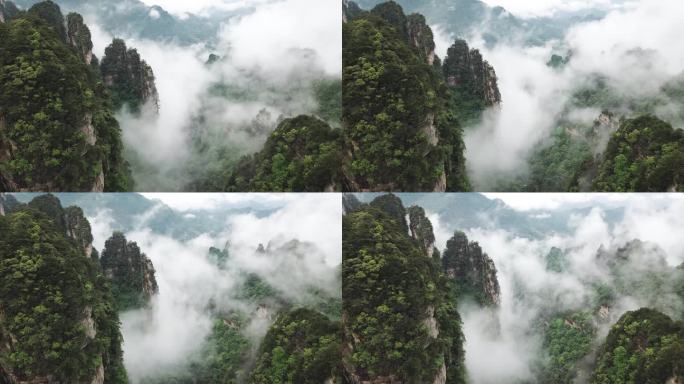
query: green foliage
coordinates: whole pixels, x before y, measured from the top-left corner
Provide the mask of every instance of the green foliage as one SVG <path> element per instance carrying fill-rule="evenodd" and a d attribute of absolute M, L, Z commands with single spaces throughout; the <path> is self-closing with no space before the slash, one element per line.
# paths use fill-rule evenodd
<path fill-rule="evenodd" d="M 120 39 L 114 39 L 110 45 L 105 49 L 105 54 L 101 61 L 100 68 L 104 81 L 111 93 L 111 99 L 116 110 L 120 109 L 123 105 L 127 105 L 133 113 L 139 113 L 143 104 L 147 101 L 148 93 L 154 85 L 154 77 L 150 67 L 140 56 L 135 48 L 128 49 L 125 42 Z M 157 92 L 155 88 L 152 92 Z"/>
<path fill-rule="evenodd" d="M 594 182 L 594 190 L 603 191 L 625 192 L 629 191 L 650 192 L 679 191 L 684 177 L 684 134 L 680 129 L 675 129 L 669 124 L 653 116 L 642 116 L 637 118 L 623 121 L 619 129 L 611 137 L 599 168 L 599 173 Z"/>
<path fill-rule="evenodd" d="M 340 132 L 331 128 L 325 122 L 314 117 L 302 115 L 295 118 L 283 120 L 270 136 L 261 152 L 242 159 L 233 171 L 229 179 L 227 191 L 296 191 L 300 192 L 334 190 L 340 190 L 339 171 L 342 157 Z"/>
<path fill-rule="evenodd" d="M 543 347 L 548 356 L 548 360 L 538 378 L 540 383 L 559 384 L 573 384 L 576 373 L 576 366 L 580 360 L 586 356 L 591 350 L 596 331 L 591 314 L 587 312 L 576 312 L 556 315 L 549 320 L 543 332 Z"/>
<path fill-rule="evenodd" d="M 61 31 L 55 31 L 55 25 L 63 26 L 64 19 L 55 4 L 44 2 L 36 5 L 34 10 L 0 26 L 0 111 L 3 127 L 0 138 L 2 145 L 9 149 L 10 156 L 0 160 L 0 176 L 11 190 L 22 188 L 79 191 L 92 189 L 100 173 L 104 174 L 105 190 L 120 191 L 130 187 L 128 166 L 120 155 L 121 141 L 118 123 L 110 116 L 105 93 L 97 84 L 97 75 L 82 60 L 74 49 L 66 43 Z M 85 133 L 91 128 L 94 132 L 96 141 L 93 146 Z"/>
<path fill-rule="evenodd" d="M 470 298 L 475 300 L 480 306 L 494 306 L 498 305 L 499 288 L 496 269 L 492 260 L 481 248 L 477 242 L 469 242 L 466 235 L 460 231 L 447 241 L 446 248 L 441 259 L 442 267 L 450 279 L 456 294 L 460 298 Z"/>
<path fill-rule="evenodd" d="M 128 383 L 122 361 L 121 340 L 118 317 L 113 305 L 109 288 L 96 263 L 85 257 L 82 250 L 74 240 L 67 238 L 63 229 L 56 225 L 53 218 L 29 205 L 16 211 L 8 216 L 0 217 L 0 290 L 0 338 L 12 338 L 11 347 L 0 351 L 0 360 L 7 369 L 21 380 L 30 380 L 37 377 L 50 375 L 60 382 L 77 382 L 90 381 L 102 363 L 106 383 Z M 90 334 L 91 323 L 97 333 Z"/>
<path fill-rule="evenodd" d="M 625 313 L 611 329 L 597 357 L 596 366 L 591 382 L 593 384 L 659 384 L 668 382 L 673 379 L 677 382 L 684 380 L 684 324 L 680 321 L 674 321 L 665 315 L 652 309 L 643 308 L 639 310 Z"/>
<path fill-rule="evenodd" d="M 593 154 L 589 143 L 585 138 L 573 136 L 567 128 L 572 127 L 562 127 L 554 132 L 551 139 L 551 145 L 541 147 L 533 152 L 529 160 L 530 168 L 530 175 L 525 190 L 531 192 L 539 192 L 546 191 L 555 192 L 572 191 L 575 185 L 578 173 L 586 163 L 593 160 Z M 579 129 L 577 126 L 571 129 Z"/>
<path fill-rule="evenodd" d="M 271 327 L 261 344 L 255 367 L 251 374 L 249 384 L 320 384 L 331 378 L 339 379 L 340 370 L 341 336 L 341 331 L 339 323 L 331 321 L 323 315 L 308 309 L 298 309 L 288 313 L 282 313 Z"/>
<path fill-rule="evenodd" d="M 342 85 L 339 79 L 327 79 L 317 82 L 314 86 L 314 93 L 319 105 L 317 113 L 318 115 L 334 127 L 339 127 L 342 117 Z"/>
<path fill-rule="evenodd" d="M 462 364 L 462 337 L 458 313 L 455 308 L 455 301 L 438 264 L 423 254 L 417 241 L 409 236 L 403 217 L 406 213 L 396 214 L 402 205 L 392 204 L 391 195 L 343 216 L 343 308 L 346 338 L 354 344 L 349 354 L 343 356 L 345 367 L 353 367 L 354 373 L 364 380 L 371 380 L 377 377 L 391 377 L 406 383 L 432 382 L 440 367 L 445 364 L 447 371 L 447 383 L 463 383 L 465 374 Z M 431 320 L 438 324 L 439 334 L 435 338 L 427 327 Z M 382 209 L 389 206 L 388 212 Z"/>
<path fill-rule="evenodd" d="M 433 191 L 441 176 L 446 173 L 448 190 L 465 190 L 468 186 L 462 155 L 464 147 L 460 128 L 453 114 L 449 112 L 447 92 L 440 73 L 426 60 L 424 50 L 429 48 L 431 41 L 422 41 L 416 46 L 410 45 L 408 21 L 401 8 L 394 1 L 379 5 L 368 14 L 363 14 L 343 25 L 343 125 L 345 132 L 346 147 L 350 149 L 352 157 L 344 164 L 344 171 L 351 184 L 348 189 L 355 190 Z M 416 16 L 410 16 L 413 23 L 411 27 L 422 28 L 421 38 L 428 38 L 429 27 L 416 24 Z M 435 146 L 434 137 L 440 141 Z"/>
<path fill-rule="evenodd" d="M 245 367 L 248 362 L 248 355 L 252 346 L 248 338 L 241 332 L 241 328 L 247 324 L 242 316 L 232 315 L 215 319 L 210 333 L 207 337 L 200 351 L 189 357 L 187 366 L 183 368 L 183 372 L 173 372 L 153 378 L 144 378 L 140 384 L 185 384 L 208 383 L 234 384 L 243 383 L 246 376 Z"/>
<path fill-rule="evenodd" d="M 99 261 L 104 271 L 111 282 L 112 292 L 116 302 L 116 308 L 121 311 L 148 306 L 152 294 L 157 292 L 157 285 L 154 276 L 154 270 L 151 263 L 135 242 L 128 242 L 122 232 L 116 232 L 106 242 Z"/>

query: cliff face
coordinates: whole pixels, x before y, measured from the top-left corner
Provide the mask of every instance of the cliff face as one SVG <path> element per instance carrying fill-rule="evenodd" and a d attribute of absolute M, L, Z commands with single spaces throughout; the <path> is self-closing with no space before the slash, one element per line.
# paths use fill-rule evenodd
<path fill-rule="evenodd" d="M 475 299 L 481 306 L 498 306 L 500 302 L 500 290 L 497 278 L 496 268 L 492 260 L 481 248 L 477 242 L 469 242 L 465 234 L 458 231 L 447 243 L 447 247 L 443 254 L 442 263 L 446 275 L 455 282 L 460 296 L 469 296 Z"/>
<path fill-rule="evenodd" d="M 17 14 L 19 11 L 15 4 L 12 1 L 0 0 L 0 23 L 6 22 Z"/>
<path fill-rule="evenodd" d="M 500 105 L 501 101 L 501 95 L 498 87 L 497 78 L 494 68 L 485 60 L 477 49 L 470 49 L 466 41 L 458 39 L 448 50 L 442 68 L 445 79 L 449 87 L 458 91 L 464 95 L 480 102 L 486 107 Z"/>
<path fill-rule="evenodd" d="M 112 310 L 111 295 L 107 286 L 100 278 L 99 266 L 90 259 L 84 246 L 90 246 L 90 226 L 78 207 L 64 209 L 54 196 L 38 196 L 27 205 L 16 204 L 10 213 L 0 216 L 0 263 L 4 266 L 0 272 L 0 382 L 11 384 L 57 384 L 62 383 L 95 384 L 111 383 L 122 384 L 127 382 L 122 360 L 121 343 L 117 313 Z M 4 197 L 5 205 L 15 204 Z"/>
<path fill-rule="evenodd" d="M 441 62 L 435 53 L 434 35 L 424 16 L 420 14 L 406 15 L 400 5 L 393 1 L 378 4 L 368 12 L 363 11 L 343 25 L 344 74 L 343 79 L 343 127 L 350 160 L 344 170 L 346 188 L 350 191 L 460 191 L 469 190 L 469 185 L 465 165 L 463 135 L 452 106 L 452 96 L 440 72 Z M 491 72 L 486 71 L 479 75 L 485 81 L 489 81 Z"/>
<path fill-rule="evenodd" d="M 451 294 L 434 252 L 434 237 L 431 224 L 420 207 L 404 208 L 400 199 L 393 195 L 383 195 L 343 216 L 343 295 L 344 299 L 342 320 L 345 337 L 342 350 L 345 377 L 352 383 L 426 383 L 443 384 L 464 383 L 463 350 L 460 317 L 455 307 L 456 299 Z"/>
<path fill-rule="evenodd" d="M 112 283 L 112 288 L 119 310 L 142 307 L 148 305 L 153 295 L 158 294 L 158 288 L 152 263 L 140 249 L 135 242 L 128 242 L 123 234 L 116 231 L 106 242 L 100 258 L 100 263 L 106 276 Z"/>
<path fill-rule="evenodd" d="M 17 22 L 9 23 L 0 36 L 0 47 L 7 70 L 0 83 L 0 189 L 11 191 L 124 191 L 131 188 L 128 164 L 123 160 L 119 126 L 108 107 L 107 96 L 97 84 L 98 75 L 92 65 L 95 61 L 90 33 L 81 16 L 72 12 L 65 20 L 59 7 L 54 2 L 46 1 L 35 4 L 28 12 L 15 15 Z M 21 70 L 25 66 L 42 69 L 36 72 Z M 37 44 L 31 36 L 41 36 Z M 10 3 L 4 2 L 5 14 Z"/>
<path fill-rule="evenodd" d="M 136 49 L 132 48 L 128 49 L 124 41 L 120 39 L 114 39 L 110 45 L 105 49 L 105 54 L 102 60 L 100 68 L 105 84 L 112 91 L 114 104 L 117 109 L 127 104 L 133 112 L 139 112 L 143 105 L 150 104 L 158 113 L 159 105 L 159 96 L 156 88 L 153 70 L 140 56 Z"/>
<path fill-rule="evenodd" d="M 70 13 L 67 17 L 67 37 L 68 43 L 78 51 L 81 58 L 87 65 L 91 65 L 93 57 L 93 44 L 91 40 L 91 34 L 89 28 L 84 23 L 82 16 L 76 13 Z"/>
<path fill-rule="evenodd" d="M 427 24 L 424 16 L 419 14 L 412 14 L 407 17 L 407 26 L 406 28 L 410 44 L 416 49 L 429 65 L 433 65 L 435 58 L 435 45 L 431 28 Z"/>
<path fill-rule="evenodd" d="M 410 224 L 409 225 L 412 237 L 420 242 L 420 244 L 425 256 L 429 258 L 432 258 L 435 248 L 435 238 L 432 225 L 428 218 L 426 217 L 424 209 L 422 207 L 414 206 L 408 209 L 409 219 Z"/>

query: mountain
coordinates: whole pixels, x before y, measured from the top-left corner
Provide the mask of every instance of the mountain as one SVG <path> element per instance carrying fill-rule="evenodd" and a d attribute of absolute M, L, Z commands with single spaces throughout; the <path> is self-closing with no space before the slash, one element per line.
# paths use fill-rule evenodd
<path fill-rule="evenodd" d="M 608 384 L 622 381 L 640 383 L 677 383 L 683 381 L 682 365 L 684 361 L 684 323 L 680 321 L 675 321 L 658 311 L 647 308 L 643 308 L 638 310 L 625 313 L 611 329 L 596 358 L 596 367 L 591 380 L 591 384 Z"/>
<path fill-rule="evenodd" d="M 63 208 L 54 196 L 45 195 L 0 216 L 0 231 L 4 234 L 0 240 L 0 312 L 4 313 L 0 321 L 0 381 L 10 384 L 27 383 L 31 384 L 64 382 L 75 383 L 127 383 L 126 371 L 123 366 L 119 322 L 109 286 L 99 266 L 90 256 L 92 237 L 89 224 L 78 207 Z"/>
<path fill-rule="evenodd" d="M 244 191 L 266 192 L 271 191 L 295 192 L 334 191 L 341 188 L 338 168 L 342 159 L 341 137 L 339 129 L 333 129 L 325 121 L 312 116 L 302 115 L 297 117 L 283 120 L 269 136 L 262 150 L 255 154 L 243 158 L 235 167 L 228 179 L 226 190 L 235 192 Z"/>
<path fill-rule="evenodd" d="M 442 67 L 444 77 L 454 99 L 453 104 L 457 106 L 456 114 L 460 121 L 467 123 L 478 120 L 481 114 L 486 108 L 495 106 L 499 107 L 501 103 L 501 95 L 498 87 L 496 74 L 494 68 L 484 59 L 478 49 L 470 49 L 466 41 L 458 39 L 449 48 Z"/>
<path fill-rule="evenodd" d="M 469 38 L 480 34 L 487 45 L 503 44 L 521 40 L 530 45 L 541 45 L 553 39 L 561 39 L 569 28 L 575 23 L 598 20 L 605 16 L 605 10 L 598 7 L 559 12 L 551 16 L 525 18 L 519 17 L 499 6 L 491 6 L 480 0 L 396 0 L 408 12 L 415 12 L 423 14 L 431 26 L 438 26 L 451 37 Z M 362 8 L 371 8 L 385 0 L 358 0 Z"/>
<path fill-rule="evenodd" d="M 275 382 L 286 382 L 308 384 L 333 383 L 338 382 L 340 373 L 339 371 L 341 344 L 340 339 L 340 324 L 315 311 L 303 308 L 280 314 L 267 333 L 260 345 L 255 367 L 250 376 L 249 384 L 269 384 Z"/>
<path fill-rule="evenodd" d="M 619 129 L 611 136 L 599 167 L 598 174 L 594 182 L 594 189 L 599 191 L 614 192 L 634 191 L 643 192 L 660 192 L 664 191 L 675 192 L 684 190 L 682 186 L 684 179 L 684 131 L 674 128 L 668 123 L 653 116 L 642 116 L 621 122 Z"/>
<path fill-rule="evenodd" d="M 119 110 L 123 105 L 127 105 L 133 113 L 139 113 L 142 106 L 149 103 L 158 114 L 159 108 L 159 96 L 156 88 L 153 70 L 140 56 L 135 48 L 127 49 L 125 41 L 119 39 L 114 39 L 111 45 L 106 48 L 100 67 L 104 83 L 111 92 L 114 109 Z"/>
<path fill-rule="evenodd" d="M 14 17 L 19 11 L 14 2 L 7 0 L 0 0 L 0 23 L 3 23 Z"/>
<path fill-rule="evenodd" d="M 155 276 L 155 271 L 151 261 L 140 249 L 135 242 L 128 242 L 122 232 L 115 232 L 106 242 L 99 259 L 100 264 L 105 275 L 111 282 L 113 295 L 116 301 L 118 311 L 123 311 L 135 308 L 139 308 L 149 306 L 151 298 L 159 292 Z"/>
<path fill-rule="evenodd" d="M 343 311 L 342 322 L 345 338 L 342 355 L 345 377 L 352 382 L 392 383 L 396 382 L 465 383 L 463 339 L 459 314 L 456 310 L 456 299 L 441 268 L 439 257 L 430 246 L 433 237 L 428 221 L 417 208 L 406 211 L 399 198 L 393 195 L 383 195 L 351 212 L 347 212 L 343 218 Z M 413 221 L 407 223 L 405 218 L 407 214 Z"/>
<path fill-rule="evenodd" d="M 459 114 L 478 113 L 471 110 L 478 105 L 477 97 L 494 102 L 498 101 L 494 71 L 483 62 L 467 63 L 469 84 L 458 84 L 452 69 L 458 60 L 454 52 L 448 66 L 442 66 L 441 59 L 436 56 L 433 32 L 421 14 L 406 15 L 397 3 L 390 1 L 376 5 L 370 12 L 363 11 L 350 14 L 351 2 L 346 3 L 346 21 L 343 25 L 343 128 L 349 155 L 344 164 L 345 190 L 352 191 L 462 191 L 470 188 L 465 170 L 464 147 L 460 122 L 457 118 Z M 444 74 L 451 76 L 451 85 L 447 84 Z M 459 99 L 458 94 L 465 95 Z"/>
<path fill-rule="evenodd" d="M 460 298 L 472 298 L 481 306 L 497 306 L 501 304 L 501 297 L 496 268 L 493 261 L 481 248 L 477 242 L 469 242 L 467 236 L 462 232 L 456 232 L 452 238 L 447 241 L 446 248 L 442 256 L 442 263 L 446 276 L 453 281 Z"/>
<path fill-rule="evenodd" d="M 216 12 L 206 17 L 193 14 L 187 14 L 182 17 L 169 13 L 163 8 L 157 5 L 149 6 L 138 0 L 123 0 L 115 2 L 103 0 L 56 0 L 60 7 L 70 11 L 97 17 L 99 25 L 111 35 L 153 40 L 168 43 L 172 42 L 184 45 L 215 43 L 216 36 L 220 27 L 220 22 L 226 18 L 243 14 L 249 10 L 241 9 L 230 12 Z M 15 3 L 26 10 L 42 0 L 19 0 Z"/>
<path fill-rule="evenodd" d="M 71 14 L 65 19 L 57 5 L 49 0 L 35 5 L 28 12 L 19 14 L 7 23 L 0 24 L 0 64 L 5 75 L 0 78 L 0 158 L 0 191 L 49 191 L 58 190 L 81 191 L 122 191 L 132 188 L 129 168 L 122 155 L 121 131 L 109 103 L 109 96 L 101 86 L 99 70 L 93 64 L 89 31 L 79 15 Z"/>

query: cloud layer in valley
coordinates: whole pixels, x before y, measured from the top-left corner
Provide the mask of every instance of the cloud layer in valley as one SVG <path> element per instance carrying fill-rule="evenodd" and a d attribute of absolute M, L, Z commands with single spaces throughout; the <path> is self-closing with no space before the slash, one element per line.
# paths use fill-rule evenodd
<path fill-rule="evenodd" d="M 683 29 L 680 16 L 684 11 L 684 3 L 676 0 L 643 0 L 625 2 L 613 1 L 609 12 L 601 20 L 577 23 L 568 29 L 563 41 L 551 41 L 542 46 L 529 46 L 516 42 L 515 37 L 505 43 L 488 47 L 480 36 L 470 36 L 468 40 L 474 48 L 479 48 L 484 56 L 496 69 L 503 101 L 501 109 L 486 110 L 480 125 L 465 128 L 468 168 L 477 190 L 491 190 L 502 178 L 510 180 L 528 171 L 527 160 L 534 149 L 547 141 L 558 124 L 559 117 L 585 125 L 591 125 L 601 112 L 598 108 L 568 108 L 572 93 L 583 86 L 590 86 L 597 77 L 602 77 L 617 94 L 626 99 L 643 99 L 662 95 L 662 87 L 684 72 L 684 51 L 673 48 L 678 45 Z M 661 117 L 676 125 L 681 123 L 682 106 L 665 104 L 655 112 Z M 564 56 L 571 54 L 570 62 L 560 71 L 545 65 L 554 53 Z M 437 25 L 437 49 L 443 54 L 446 41 L 452 40 L 454 36 L 446 36 Z M 549 8 L 555 3 L 571 6 L 588 5 L 589 2 L 545 2 Z M 621 115 L 630 116 L 634 113 L 626 105 L 614 111 Z M 516 2 L 532 6 L 543 2 Z"/>
<path fill-rule="evenodd" d="M 609 281 L 608 272 L 597 258 L 597 252 L 601 248 L 611 253 L 634 239 L 648 243 L 631 254 L 623 277 L 639 278 L 647 265 L 657 265 L 662 259 L 671 269 L 684 263 L 684 239 L 679 235 L 684 227 L 684 198 L 676 195 L 624 195 L 588 195 L 582 200 L 571 194 L 536 195 L 518 195 L 508 199 L 500 195 L 489 195 L 515 203 L 521 214 L 536 215 L 539 210 L 529 211 L 530 206 L 545 207 L 543 212 L 566 211 L 574 212 L 567 216 L 569 231 L 561 233 L 550 232 L 538 239 L 520 237 L 498 228 L 475 228 L 465 231 L 469 239 L 478 242 L 495 263 L 502 296 L 501 307 L 493 316 L 490 310 L 462 303 L 459 309 L 463 319 L 467 368 L 473 382 L 484 384 L 533 379 L 534 369 L 541 356 L 542 336 L 538 326 L 539 316 L 558 311 L 592 309 L 590 301 L 594 294 L 590 282 Z M 656 307 L 674 317 L 681 316 L 684 305 L 676 296 L 659 298 L 648 302 L 634 294 L 623 294 L 610 309 L 610 320 L 599 325 L 599 339 L 605 336 L 609 327 L 624 312 L 646 306 Z M 433 224 L 437 246 L 441 249 L 457 228 L 450 228 L 437 212 L 427 212 Z M 553 246 L 567 252 L 568 266 L 560 273 L 548 269 L 546 256 Z M 607 218 L 607 211 L 618 207 L 624 208 L 624 214 L 618 222 Z M 543 201 L 535 204 L 520 204 L 523 198 Z M 491 322 L 499 323 L 500 332 L 492 332 Z M 502 363 L 492 365 L 492 358 Z"/>
<path fill-rule="evenodd" d="M 199 12 L 210 7 L 217 9 L 241 9 L 241 14 L 226 18 L 218 32 L 216 44 L 177 45 L 172 42 L 162 42 L 128 36 L 117 36 L 125 39 L 129 48 L 136 48 L 142 57 L 153 69 L 160 98 L 159 116 L 151 109 L 144 110 L 140 117 L 123 110 L 116 114 L 122 128 L 128 158 L 132 166 L 138 190 L 167 191 L 182 190 L 201 172 L 220 171 L 243 155 L 258 151 L 280 118 L 315 113 L 318 108 L 313 89 L 314 83 L 323 79 L 339 79 L 341 75 L 341 31 L 338 26 L 342 9 L 335 0 L 310 1 L 306 0 L 227 0 L 222 1 L 180 2 L 175 1 L 156 3 L 180 12 Z M 90 26 L 95 47 L 94 53 L 100 57 L 113 38 L 100 25 L 95 15 L 85 14 L 86 22 Z M 212 65 L 205 64 L 212 52 L 221 58 Z"/>
<path fill-rule="evenodd" d="M 339 195 L 269 195 L 259 194 L 266 201 L 263 205 L 276 209 L 269 215 L 257 215 L 248 212 L 226 216 L 224 226 L 214 235 L 204 234 L 185 241 L 156 233 L 148 227 L 149 211 L 139 215 L 134 229 L 125 233 L 128 240 L 137 242 L 140 248 L 152 260 L 160 292 L 153 300 L 150 308 L 126 312 L 121 315 L 124 344 L 124 360 L 130 378 L 135 383 L 146 377 L 168 373 L 186 364 L 211 330 L 213 320 L 211 308 L 224 312 L 236 310 L 252 313 L 256 310 L 255 303 L 236 297 L 236 291 L 252 272 L 280 291 L 289 300 L 300 303 L 309 300 L 310 290 L 314 288 L 335 297 L 341 294 L 339 283 L 339 266 L 341 262 L 341 204 Z M 180 208 L 184 198 L 193 209 L 183 211 L 201 216 L 213 210 L 230 207 L 242 208 L 257 197 L 216 199 L 209 195 L 199 195 L 204 204 L 194 203 L 195 194 L 175 194 L 170 198 L 159 198 Z M 93 230 L 94 244 L 100 250 L 106 240 L 117 227 L 108 210 L 102 210 L 89 217 Z M 206 256 L 210 247 L 229 250 L 229 257 L 226 267 L 220 268 Z M 270 321 L 256 321 L 247 326 L 251 337 L 262 337 Z M 269 251 L 263 255 L 256 251 L 260 243 Z"/>

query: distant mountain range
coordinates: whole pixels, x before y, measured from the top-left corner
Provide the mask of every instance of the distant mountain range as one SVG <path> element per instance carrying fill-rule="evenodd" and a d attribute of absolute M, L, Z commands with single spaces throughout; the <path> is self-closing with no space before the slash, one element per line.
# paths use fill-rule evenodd
<path fill-rule="evenodd" d="M 424 15 L 431 26 L 439 26 L 453 37 L 469 38 L 480 31 L 486 43 L 491 45 L 501 41 L 509 41 L 513 39 L 520 39 L 531 45 L 537 45 L 553 39 L 560 39 L 571 25 L 581 22 L 602 19 L 607 12 L 598 8 L 558 13 L 551 17 L 521 18 L 498 6 L 493 7 L 479 0 L 396 0 L 404 9 L 406 13 L 420 13 Z M 364 9 L 369 9 L 386 0 L 360 0 L 356 2 Z"/>

